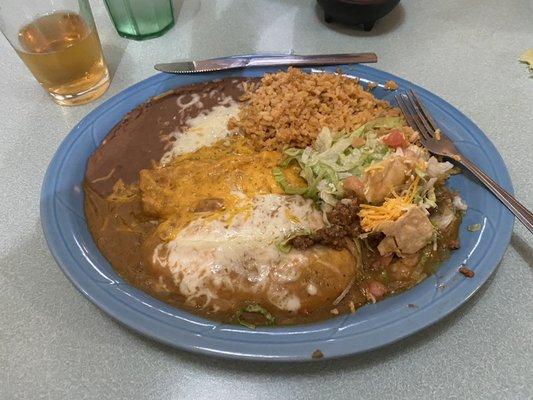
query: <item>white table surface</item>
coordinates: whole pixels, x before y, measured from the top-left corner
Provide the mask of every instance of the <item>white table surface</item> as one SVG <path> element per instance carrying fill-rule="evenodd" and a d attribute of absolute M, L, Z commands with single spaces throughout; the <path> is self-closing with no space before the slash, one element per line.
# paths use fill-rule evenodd
<path fill-rule="evenodd" d="M 524 50 L 533 47 L 533 2 L 529 0 L 472 0 L 468 1 L 406 0 L 369 33 L 324 24 L 314 0 L 187 0 L 177 4 L 176 26 L 163 37 L 139 43 L 117 37 L 101 1 L 92 0 L 93 10 L 113 79 L 109 91 L 99 100 L 83 107 L 61 108 L 47 97 L 3 38 L 0 42 L 0 237 L 0 399 L 334 399 L 412 398 L 435 399 L 533 399 L 532 237 L 517 221 L 510 245 L 495 276 L 468 304 L 432 327 L 394 345 L 351 358 L 303 364 L 268 364 L 219 360 L 175 350 L 138 335 L 121 326 L 80 295 L 61 273 L 45 245 L 39 219 L 39 192 L 46 167 L 59 144 L 76 122 L 102 102 L 125 88 L 153 74 L 153 62 L 182 58 L 200 58 L 261 51 L 320 53 L 375 51 L 381 57 L 377 67 L 415 82 L 451 102 L 479 125 L 500 151 L 508 167 L 517 195 L 529 208 L 533 208 L 533 80 L 517 59 Z"/>

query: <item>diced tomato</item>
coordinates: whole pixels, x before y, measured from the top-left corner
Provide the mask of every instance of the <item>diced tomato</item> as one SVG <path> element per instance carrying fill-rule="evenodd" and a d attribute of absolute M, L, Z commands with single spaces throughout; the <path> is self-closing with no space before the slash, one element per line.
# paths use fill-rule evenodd
<path fill-rule="evenodd" d="M 383 143 L 392 148 L 396 148 L 400 147 L 403 148 L 408 146 L 408 144 L 409 144 L 404 135 L 401 131 L 397 129 L 392 129 L 386 136 L 382 137 L 382 139 Z"/>
<path fill-rule="evenodd" d="M 385 285 L 384 285 L 380 282 L 373 280 L 371 280 L 368 284 L 368 290 L 373 297 L 377 300 L 380 300 L 388 291 L 388 290 Z"/>

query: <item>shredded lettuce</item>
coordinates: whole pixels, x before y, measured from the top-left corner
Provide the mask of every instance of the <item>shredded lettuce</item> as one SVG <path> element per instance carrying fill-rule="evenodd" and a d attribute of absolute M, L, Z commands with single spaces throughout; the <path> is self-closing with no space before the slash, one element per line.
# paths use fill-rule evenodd
<path fill-rule="evenodd" d="M 427 173 L 430 177 L 441 178 L 446 179 L 450 173 L 451 169 L 453 168 L 453 164 L 447 161 L 443 162 L 440 162 L 433 156 L 429 158 L 427 166 Z"/>
<path fill-rule="evenodd" d="M 298 195 L 303 195 L 308 189 L 308 187 L 294 187 L 289 184 L 284 173 L 282 169 L 275 167 L 272 171 L 274 177 L 277 183 L 281 186 L 285 193 L 289 194 Z"/>
<path fill-rule="evenodd" d="M 297 162 L 301 169 L 300 175 L 307 183 L 307 188 L 294 188 L 288 184 L 282 171 L 278 168 L 273 169 L 273 173 L 276 180 L 287 194 L 299 194 L 304 197 L 312 199 L 318 204 L 333 206 L 344 194 L 342 179 L 353 175 L 361 177 L 365 169 L 372 164 L 383 160 L 392 154 L 394 151 L 380 141 L 374 129 L 381 128 L 393 128 L 403 126 L 400 117 L 381 117 L 368 122 L 349 134 L 335 135 L 327 128 L 323 128 L 317 137 L 313 146 L 309 146 L 304 149 L 289 148 L 284 151 L 286 157 L 280 166 L 287 167 L 293 162 Z M 358 148 L 352 147 L 352 142 L 355 137 L 361 137 L 365 138 L 365 144 Z"/>
<path fill-rule="evenodd" d="M 308 236 L 314 233 L 310 230 L 306 229 L 303 230 L 299 230 L 294 232 L 290 234 L 280 241 L 275 244 L 277 249 L 282 253 L 288 253 L 292 250 L 292 246 L 289 242 L 296 237 L 301 236 Z"/>
<path fill-rule="evenodd" d="M 285 158 L 279 167 L 286 168 L 292 163 L 297 163 L 300 168 L 300 175 L 307 183 L 306 187 L 292 187 L 287 181 L 283 172 L 280 168 L 274 168 L 273 173 L 276 180 L 287 194 L 299 194 L 314 201 L 325 213 L 335 205 L 345 195 L 342 181 L 346 178 L 352 176 L 362 178 L 367 168 L 394 155 L 404 156 L 403 149 L 392 149 L 383 143 L 378 136 L 376 129 L 384 128 L 389 129 L 402 127 L 403 123 L 400 117 L 381 117 L 368 122 L 350 133 L 344 134 L 334 134 L 327 128 L 323 128 L 312 146 L 308 146 L 304 149 L 288 148 L 284 150 Z M 427 210 L 437 207 L 434 185 L 438 180 L 445 179 L 449 175 L 452 164 L 445 162 L 440 162 L 434 157 L 430 157 L 426 168 L 415 168 L 414 173 L 425 183 L 418 187 L 414 197 L 413 202 Z M 415 145 L 410 145 L 407 150 L 416 157 L 427 161 L 427 152 Z M 363 138 L 365 143 L 361 146 L 355 147 L 351 145 L 355 138 Z"/>
<path fill-rule="evenodd" d="M 274 316 L 264 308 L 257 304 L 252 304 L 244 307 L 237 311 L 235 316 L 238 323 L 242 325 L 251 329 L 255 329 L 256 325 L 247 321 L 242 318 L 244 313 L 254 313 L 261 314 L 266 320 L 266 325 L 271 326 L 275 325 L 276 322 Z"/>
<path fill-rule="evenodd" d="M 415 173 L 422 179 L 426 178 L 425 183 L 419 186 L 417 192 L 414 197 L 413 202 L 426 210 L 437 207 L 436 200 L 435 190 L 434 186 L 438 178 L 431 178 L 427 179 L 428 177 L 426 173 L 419 174 L 418 171 L 420 170 L 415 170 Z"/>
<path fill-rule="evenodd" d="M 356 270 L 358 271 L 362 271 L 363 269 L 363 264 L 362 259 L 363 261 L 362 244 L 363 239 L 359 239 L 355 238 L 356 239 L 353 239 L 354 244 L 354 248 L 355 254 L 354 254 L 356 262 Z"/>

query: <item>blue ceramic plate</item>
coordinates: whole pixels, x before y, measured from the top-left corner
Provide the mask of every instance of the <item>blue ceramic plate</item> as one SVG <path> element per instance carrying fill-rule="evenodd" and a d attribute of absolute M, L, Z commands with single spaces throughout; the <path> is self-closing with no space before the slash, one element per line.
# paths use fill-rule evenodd
<path fill-rule="evenodd" d="M 47 170 L 41 194 L 41 219 L 48 245 L 59 266 L 81 293 L 112 317 L 138 332 L 175 347 L 191 351 L 232 358 L 281 361 L 310 359 L 312 352 L 319 348 L 327 359 L 370 350 L 401 339 L 439 320 L 457 308 L 472 296 L 495 270 L 509 242 L 514 218 L 489 192 L 468 174 L 456 175 L 449 180 L 449 186 L 459 191 L 469 206 L 460 231 L 461 249 L 454 252 L 435 274 L 407 292 L 361 308 L 354 314 L 339 316 L 320 323 L 298 326 L 251 330 L 210 321 L 172 307 L 125 283 L 98 250 L 88 230 L 84 216 L 82 182 L 88 157 L 98 146 L 111 129 L 129 111 L 151 97 L 178 86 L 230 76 L 259 76 L 275 69 L 257 69 L 232 72 L 184 75 L 158 74 L 129 88 L 102 104 L 82 120 L 62 142 Z M 502 158 L 486 136 L 466 117 L 445 101 L 423 89 L 397 77 L 366 66 L 343 67 L 347 74 L 359 77 L 362 82 L 371 81 L 382 83 L 392 79 L 399 84 L 400 90 L 412 88 L 419 94 L 442 129 L 449 134 L 459 149 L 507 190 L 512 191 L 511 182 Z M 457 272 L 460 263 L 465 263 L 476 272 L 474 278 L 468 279 Z M 374 91 L 377 97 L 393 100 L 393 94 L 378 87 Z M 478 232 L 469 232 L 465 227 L 478 222 L 483 226 Z M 332 72 L 337 68 L 324 68 Z"/>

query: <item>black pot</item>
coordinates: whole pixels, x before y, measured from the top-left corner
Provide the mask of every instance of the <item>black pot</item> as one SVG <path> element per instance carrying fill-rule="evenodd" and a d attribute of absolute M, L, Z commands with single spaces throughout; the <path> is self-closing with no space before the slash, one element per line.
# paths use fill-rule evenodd
<path fill-rule="evenodd" d="M 373 27 L 377 19 L 381 18 L 386 15 L 396 7 L 400 0 L 318 0 L 318 4 L 324 9 L 325 21 L 328 22 L 336 21 L 351 26 L 362 26 L 365 31 L 370 31 Z"/>

